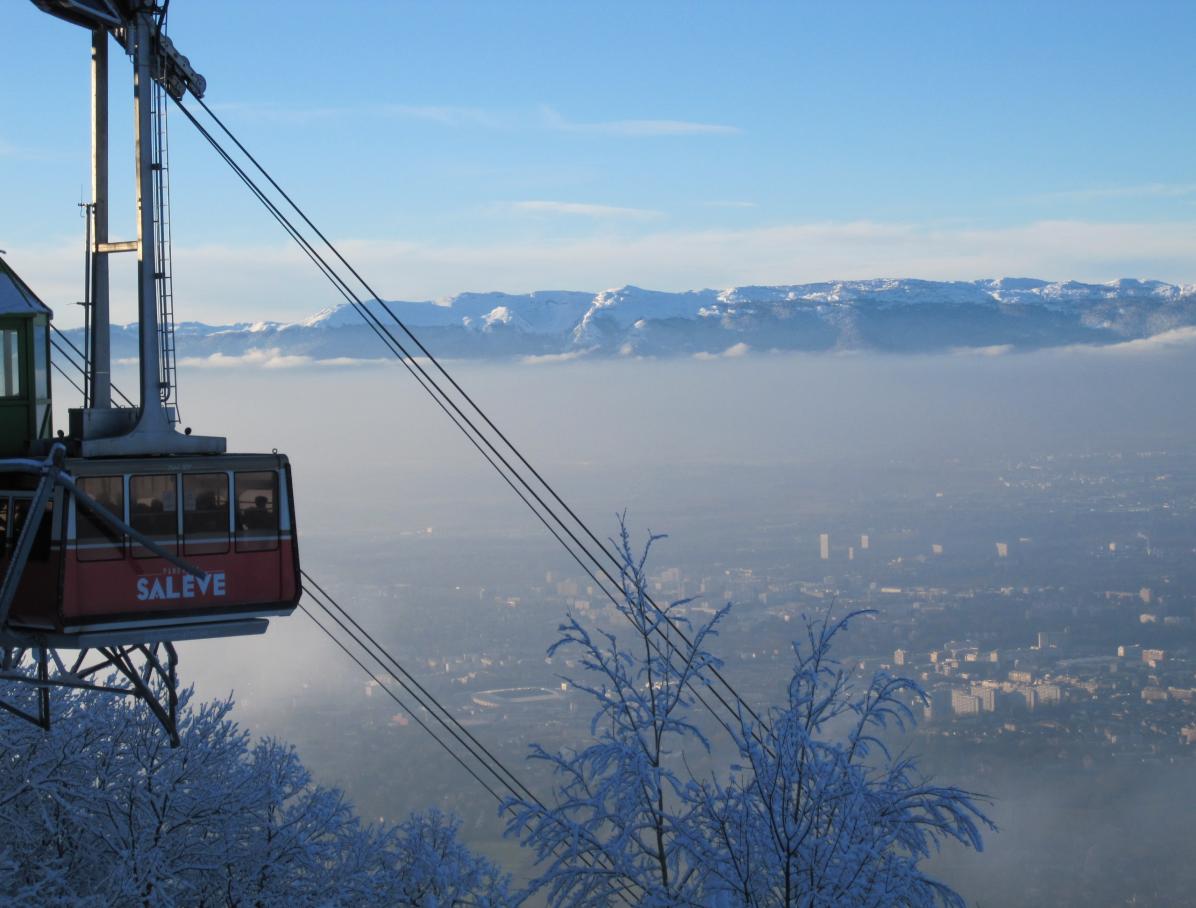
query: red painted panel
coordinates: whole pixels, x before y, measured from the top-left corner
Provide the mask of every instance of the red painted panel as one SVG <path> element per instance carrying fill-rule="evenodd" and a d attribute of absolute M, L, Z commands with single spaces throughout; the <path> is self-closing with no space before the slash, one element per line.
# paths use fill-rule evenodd
<path fill-rule="evenodd" d="M 268 552 L 202 554 L 188 555 L 186 559 L 209 574 L 205 580 L 194 578 L 160 558 L 144 558 L 102 562 L 79 561 L 73 551 L 68 555 L 65 576 L 62 617 L 65 624 L 100 616 L 118 620 L 122 615 L 134 619 L 149 614 L 164 614 L 229 609 L 291 601 L 295 595 L 294 564 L 291 539 L 284 537 L 278 549 Z"/>

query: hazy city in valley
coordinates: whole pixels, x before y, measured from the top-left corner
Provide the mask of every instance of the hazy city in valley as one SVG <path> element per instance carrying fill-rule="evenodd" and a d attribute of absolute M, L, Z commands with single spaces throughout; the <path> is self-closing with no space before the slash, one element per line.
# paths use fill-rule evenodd
<path fill-rule="evenodd" d="M 1196 905 L 1196 312 L 1195 5 L 1105 2 L 612 3 L 240 3 L 228 0 L 31 0 L 5 8 L 0 101 L 0 905 L 18 908 L 396 906 L 411 908 L 1109 908 Z"/>
<path fill-rule="evenodd" d="M 737 688 L 758 704 L 773 703 L 789 678 L 793 632 L 802 614 L 875 609 L 842 640 L 840 656 L 862 674 L 882 669 L 917 678 L 931 698 L 914 733 L 901 739 L 935 776 L 987 794 L 1000 829 L 979 855 L 949 848 L 933 863 L 943 877 L 983 905 L 1182 903 L 1190 884 L 1182 819 L 1196 804 L 1196 649 L 1193 518 L 1196 513 L 1195 429 L 1178 415 L 1196 405 L 1196 359 L 1191 348 L 987 356 L 764 356 L 731 360 L 463 366 L 461 375 L 562 491 L 601 530 L 613 535 L 623 508 L 635 533 L 668 532 L 652 560 L 653 593 L 662 598 L 696 597 L 692 609 L 735 606 L 715 646 Z M 237 388 L 237 434 L 252 440 L 267 408 L 288 426 L 287 438 L 270 433 L 296 459 L 305 562 L 448 705 L 516 765 L 530 740 L 567 742 L 585 734 L 591 717 L 584 697 L 559 685 L 571 668 L 544 655 L 567 611 L 619 631 L 609 604 L 479 458 L 459 443 L 430 402 L 407 399 L 370 421 L 362 446 L 330 451 L 324 438 L 354 433 L 357 415 L 336 401 L 365 397 L 392 380 L 396 365 L 280 370 L 240 366 L 211 370 L 187 403 L 197 426 L 216 421 Z M 239 714 L 255 731 L 293 740 L 310 766 L 386 817 L 400 816 L 433 798 L 468 817 L 469 838 L 514 861 L 491 803 L 480 801 L 422 731 L 303 619 L 274 624 L 280 655 L 262 663 L 252 641 L 188 645 L 181 657 L 205 697 L 236 690 Z M 544 695 L 507 703 L 492 693 L 531 686 Z M 347 486 L 332 479 L 347 460 L 360 480 Z"/>

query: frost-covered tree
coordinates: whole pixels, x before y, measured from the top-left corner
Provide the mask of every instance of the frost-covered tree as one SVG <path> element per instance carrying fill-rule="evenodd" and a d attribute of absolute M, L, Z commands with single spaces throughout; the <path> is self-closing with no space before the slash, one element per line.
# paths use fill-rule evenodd
<path fill-rule="evenodd" d="M 947 840 L 981 850 L 981 827 L 994 828 L 969 792 L 933 784 L 919 772 L 914 758 L 891 751 L 883 736 L 888 728 L 903 732 L 915 719 L 909 703 L 925 699 L 922 690 L 911 680 L 878 673 L 858 688 L 849 672 L 831 656 L 831 643 L 860 612 L 835 620 L 806 620 L 805 639 L 794 643 L 796 665 L 785 704 L 774 708 L 759 722 L 741 719 L 736 740 L 743 764 L 735 766 L 721 784 L 713 781 L 700 784 L 700 831 L 695 837 L 710 869 L 707 890 L 724 902 L 767 908 L 794 906 L 964 906 L 961 896 L 922 870 L 919 864 Z"/>
<path fill-rule="evenodd" d="M 391 849 L 396 865 L 402 869 L 394 902 L 362 900 L 354 904 L 397 904 L 433 908 L 464 905 L 492 908 L 514 905 L 519 900 L 510 893 L 510 879 L 494 865 L 468 850 L 458 839 L 460 820 L 433 809 L 413 815 L 401 824 Z"/>
<path fill-rule="evenodd" d="M 687 624 L 678 602 L 658 611 L 648 598 L 645 563 L 656 536 L 636 555 L 624 525 L 619 540 L 623 599 L 617 605 L 631 630 L 592 632 L 570 615 L 550 653 L 570 651 L 590 677 L 565 679 L 597 701 L 589 745 L 553 753 L 533 744 L 531 758 L 552 766 L 557 795 L 550 805 L 520 799 L 509 802 L 508 832 L 535 850 L 541 870 L 531 889 L 546 893 L 551 905 L 593 908 L 621 903 L 766 907 L 963 905 L 959 895 L 921 870 L 921 862 L 947 840 L 980 849 L 982 828 L 993 828 L 971 793 L 930 783 L 909 757 L 891 752 L 883 737 L 888 728 L 901 732 L 914 720 L 910 704 L 925 696 L 914 682 L 879 674 L 861 685 L 831 655 L 831 643 L 853 618 L 806 620 L 806 638 L 794 644 L 796 663 L 786 702 L 754 719 L 742 709 L 730 728 L 739 757 L 721 770 L 696 775 L 685 756 L 696 751 L 707 761 L 712 749 L 691 717 L 698 694 L 709 701 L 718 660 L 705 648 L 728 612 L 725 607 L 696 629 Z M 677 628 L 687 631 L 693 646 L 679 642 Z"/>
<path fill-rule="evenodd" d="M 614 632 L 591 633 L 571 615 L 560 628 L 562 636 L 548 652 L 573 651 L 595 679 L 569 678 L 567 682 L 594 698 L 598 705 L 590 727 L 594 740 L 582 749 L 553 753 L 533 744 L 531 758 L 550 764 L 558 781 L 555 807 L 520 799 L 507 802 L 509 833 L 518 835 L 548 868 L 533 884 L 533 889 L 546 889 L 553 905 L 603 906 L 619 900 L 645 905 L 701 904 L 705 874 L 690 840 L 700 820 L 689 782 L 674 759 L 687 744 L 708 749 L 708 741 L 689 717 L 693 697 L 690 686 L 703 686 L 717 661 L 704 647 L 725 611 L 697 630 L 690 648 L 677 633 L 692 629 L 680 612 L 683 601 L 657 611 L 648 601 L 645 564 L 655 536 L 636 559 L 625 526 L 621 536 L 621 595 L 614 605 L 631 625 L 634 650 L 622 648 Z"/>
<path fill-rule="evenodd" d="M 69 906 L 353 906 L 365 904 L 407 905 L 434 908 L 457 905 L 496 906 L 514 904 L 507 877 L 459 843 L 457 822 L 438 813 L 417 814 L 398 826 L 362 824 L 341 791 L 316 785 L 292 748 L 272 739 L 255 742 L 230 717 L 232 699 L 194 705 L 190 691 L 180 697 L 178 724 L 183 746 L 172 749 L 153 716 L 135 701 L 76 691 L 56 693 L 57 721 L 49 733 L 14 718 L 0 716 L 0 897 L 6 905 Z M 10 702 L 26 694 L 20 686 L 3 692 Z"/>

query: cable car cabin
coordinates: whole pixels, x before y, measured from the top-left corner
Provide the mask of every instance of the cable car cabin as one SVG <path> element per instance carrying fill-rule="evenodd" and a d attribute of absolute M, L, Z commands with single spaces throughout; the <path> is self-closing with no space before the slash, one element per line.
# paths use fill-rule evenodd
<path fill-rule="evenodd" d="M 8 618 L 14 628 L 68 634 L 96 631 L 131 631 L 290 614 L 298 603 L 300 588 L 290 467 L 285 455 L 225 454 L 191 457 L 115 458 L 67 458 L 65 467 L 83 491 L 155 543 L 205 572 L 205 579 L 192 576 L 93 517 L 60 486 L 49 503 Z M 9 474 L 0 477 L 0 576 L 28 513 L 37 477 Z"/>

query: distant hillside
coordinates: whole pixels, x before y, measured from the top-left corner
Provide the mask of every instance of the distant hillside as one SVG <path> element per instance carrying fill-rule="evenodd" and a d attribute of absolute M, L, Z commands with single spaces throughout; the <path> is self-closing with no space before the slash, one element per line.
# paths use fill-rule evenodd
<path fill-rule="evenodd" d="M 1196 287 L 1127 279 L 1101 284 L 1007 278 L 969 282 L 937 282 L 907 279 L 851 281 L 662 293 L 630 286 L 601 292 L 543 291 L 526 294 L 464 293 L 441 303 L 400 301 L 387 304 L 439 356 L 466 358 L 646 356 L 667 357 L 726 352 L 863 350 L 916 353 L 995 347 L 1025 350 L 1080 344 L 1103 345 L 1148 337 L 1180 327 L 1196 326 Z M 193 322 L 179 324 L 177 335 L 179 357 L 243 356 L 257 350 L 318 359 L 384 357 L 385 349 L 350 305 L 340 305 L 294 323 L 264 322 L 214 326 Z M 137 325 L 114 328 L 113 351 L 117 358 L 135 356 Z M 385 323 L 391 319 L 376 302 L 370 306 Z"/>

